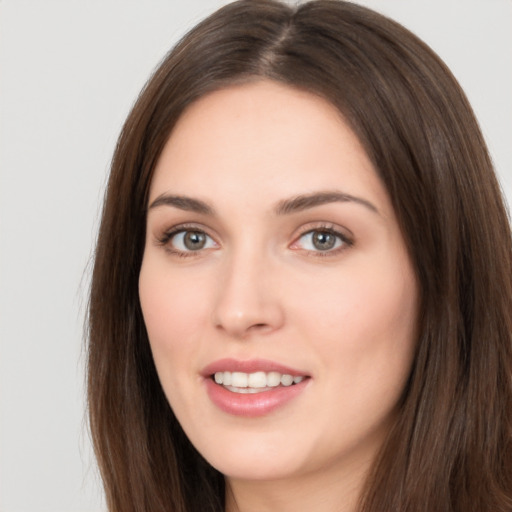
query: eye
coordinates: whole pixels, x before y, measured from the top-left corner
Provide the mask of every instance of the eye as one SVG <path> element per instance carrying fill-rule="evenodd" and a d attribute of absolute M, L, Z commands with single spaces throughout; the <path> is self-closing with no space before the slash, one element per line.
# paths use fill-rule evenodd
<path fill-rule="evenodd" d="M 181 229 L 167 234 L 161 242 L 169 247 L 172 252 L 179 253 L 187 253 L 196 252 L 207 249 L 213 248 L 217 246 L 216 242 L 208 235 L 204 231 L 189 229 Z"/>
<path fill-rule="evenodd" d="M 351 245 L 351 242 L 342 234 L 332 229 L 315 229 L 305 233 L 293 244 L 293 248 L 297 248 L 313 252 L 322 252 L 324 253 L 333 252 L 346 246 Z"/>

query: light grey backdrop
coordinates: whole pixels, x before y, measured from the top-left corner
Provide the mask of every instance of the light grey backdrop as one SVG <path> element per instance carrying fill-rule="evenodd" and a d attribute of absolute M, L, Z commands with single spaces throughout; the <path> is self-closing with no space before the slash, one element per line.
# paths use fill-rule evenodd
<path fill-rule="evenodd" d="M 112 151 L 123 120 L 150 72 L 178 37 L 207 14 L 226 2 L 221 0 L 124 0 L 31 0 L 0 0 L 0 454 L 0 512 L 83 512 L 104 510 L 100 487 L 84 422 L 82 328 L 89 274 L 88 265 L 98 221 L 100 202 Z M 509 201 L 512 197 L 512 56 L 512 0 L 364 0 L 359 1 L 397 19 L 422 37 L 442 56 L 463 85 L 480 120 Z"/>

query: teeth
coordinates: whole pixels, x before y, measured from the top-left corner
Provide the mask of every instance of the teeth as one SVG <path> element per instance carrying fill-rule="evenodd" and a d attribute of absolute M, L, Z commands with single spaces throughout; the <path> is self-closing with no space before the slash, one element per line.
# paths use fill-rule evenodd
<path fill-rule="evenodd" d="M 239 372 L 233 372 L 231 376 L 232 379 L 231 384 L 234 387 L 244 388 L 248 387 L 248 374 Z"/>
<path fill-rule="evenodd" d="M 279 385 L 281 381 L 281 374 L 277 372 L 269 372 L 267 375 L 267 385 L 270 387 L 275 387 Z"/>
<path fill-rule="evenodd" d="M 281 384 L 284 386 L 290 386 L 292 383 L 293 385 L 293 376 L 285 374 L 281 376 Z"/>
<path fill-rule="evenodd" d="M 247 388 L 247 392 L 256 392 L 251 390 L 276 387 L 280 385 L 287 387 L 291 385 L 300 383 L 305 378 L 302 376 L 294 376 L 273 371 L 267 373 L 262 371 L 251 373 L 221 371 L 214 374 L 214 379 L 216 383 L 226 386 L 228 388 Z"/>
<path fill-rule="evenodd" d="M 253 373 L 249 374 L 248 379 L 248 387 L 253 388 L 263 388 L 267 386 L 267 377 L 265 372 L 255 372 L 257 373 Z"/>

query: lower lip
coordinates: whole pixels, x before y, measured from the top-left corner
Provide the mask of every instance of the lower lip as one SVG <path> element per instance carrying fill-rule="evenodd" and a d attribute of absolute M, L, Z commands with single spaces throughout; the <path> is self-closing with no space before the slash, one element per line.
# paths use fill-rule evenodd
<path fill-rule="evenodd" d="M 289 386 L 281 386 L 257 393 L 238 393 L 230 391 L 222 386 L 215 383 L 210 377 L 205 380 L 208 395 L 210 399 L 218 408 L 227 413 L 233 415 L 247 417 L 256 417 L 268 414 L 285 405 L 299 395 L 305 388 L 310 379 L 305 379 L 299 383 Z"/>

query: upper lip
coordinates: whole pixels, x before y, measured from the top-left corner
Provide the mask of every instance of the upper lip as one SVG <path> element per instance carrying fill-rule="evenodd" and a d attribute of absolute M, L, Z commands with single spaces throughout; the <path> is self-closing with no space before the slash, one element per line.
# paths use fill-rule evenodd
<path fill-rule="evenodd" d="M 271 372 L 273 371 L 294 376 L 306 376 L 307 374 L 300 370 L 292 368 L 270 360 L 261 359 L 239 360 L 230 358 L 226 358 L 215 361 L 203 368 L 200 374 L 204 377 L 209 377 L 218 372 L 224 371 L 235 372 L 252 373 L 260 371 L 267 372 Z"/>

